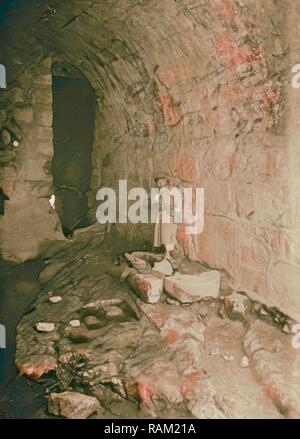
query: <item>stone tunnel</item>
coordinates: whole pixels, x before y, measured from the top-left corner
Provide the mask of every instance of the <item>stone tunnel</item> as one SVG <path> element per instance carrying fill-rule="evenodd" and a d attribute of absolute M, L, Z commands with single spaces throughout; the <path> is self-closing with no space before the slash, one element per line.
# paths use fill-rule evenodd
<path fill-rule="evenodd" d="M 50 416 L 143 417 L 247 418 L 254 417 L 300 417 L 299 351 L 295 347 L 296 326 L 300 318 L 300 178 L 299 119 L 300 85 L 295 77 L 300 59 L 300 6 L 290 0 L 68 0 L 34 0 L 29 6 L 20 0 L 4 0 L 0 6 L 0 61 L 5 69 L 5 81 L 1 80 L 0 99 L 0 186 L 6 195 L 4 215 L 0 216 L 1 276 L 0 323 L 7 327 L 6 369 L 11 384 L 3 391 L 13 399 L 30 378 L 49 395 Z M 133 277 L 145 276 L 136 263 L 142 259 L 149 269 L 153 238 L 153 224 L 99 224 L 96 218 L 98 189 L 107 187 L 118 190 L 120 180 L 127 180 L 128 189 L 139 187 L 149 192 L 159 171 L 185 187 L 204 188 L 204 228 L 201 234 L 189 235 L 183 225 L 176 230 L 183 275 L 194 276 L 208 272 L 220 273 L 219 296 L 184 302 L 163 293 L 156 305 L 133 295 L 133 290 L 146 288 Z M 3 408 L 0 400 L 0 416 L 38 416 L 34 402 L 32 412 L 24 406 Z M 71 413 L 58 412 L 56 398 L 73 398 L 77 408 Z M 78 413 L 83 395 L 90 397 L 91 414 Z M 118 271 L 124 265 L 135 272 L 127 284 Z"/>

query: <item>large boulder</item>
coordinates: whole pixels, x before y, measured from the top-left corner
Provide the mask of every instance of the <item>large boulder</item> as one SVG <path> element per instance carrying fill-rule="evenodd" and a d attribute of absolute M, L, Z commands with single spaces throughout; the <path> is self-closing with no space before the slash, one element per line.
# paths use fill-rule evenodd
<path fill-rule="evenodd" d="M 75 419 L 86 419 L 100 408 L 100 403 L 96 398 L 92 397 L 76 392 L 67 391 L 62 393 L 52 393 L 49 398 L 48 403 L 48 410 L 51 414 L 68 418 Z"/>

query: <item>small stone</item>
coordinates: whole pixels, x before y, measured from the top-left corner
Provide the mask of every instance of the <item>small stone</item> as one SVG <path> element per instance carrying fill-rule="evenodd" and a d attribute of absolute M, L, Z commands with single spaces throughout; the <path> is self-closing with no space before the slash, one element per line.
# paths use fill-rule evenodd
<path fill-rule="evenodd" d="M 164 261 L 159 262 L 155 262 L 153 269 L 153 270 L 163 274 L 163 275 L 170 276 L 173 274 L 173 268 L 170 262 L 166 259 L 162 260 Z"/>
<path fill-rule="evenodd" d="M 58 302 L 62 301 L 62 297 L 60 296 L 52 296 L 48 298 L 50 299 L 49 300 L 50 302 L 55 304 L 56 303 L 60 303 Z"/>
<path fill-rule="evenodd" d="M 13 141 L 13 146 L 15 147 L 19 147 L 20 143 L 16 140 Z"/>
<path fill-rule="evenodd" d="M 80 326 L 80 321 L 75 319 L 73 321 L 72 319 L 69 323 L 69 325 L 73 327 L 74 328 L 76 328 Z"/>
<path fill-rule="evenodd" d="M 239 293 L 234 293 L 230 295 L 225 297 L 224 298 L 224 304 L 227 314 L 231 319 L 236 320 L 246 320 L 251 312 L 252 306 L 250 299 L 246 295 Z"/>
<path fill-rule="evenodd" d="M 221 304 L 218 310 L 218 312 L 217 312 L 219 317 L 224 320 L 225 319 L 227 318 L 227 315 L 224 304 Z"/>
<path fill-rule="evenodd" d="M 257 301 L 254 305 L 254 310 L 256 313 L 260 313 L 261 307 L 262 309 L 262 304 L 258 302 Z"/>
<path fill-rule="evenodd" d="M 198 314 L 199 312 L 200 317 L 204 318 L 208 315 L 209 311 L 209 309 L 208 305 L 204 302 L 200 302 L 199 307 Z"/>
<path fill-rule="evenodd" d="M 227 353 L 228 354 L 226 354 L 223 356 L 224 360 L 232 362 L 233 360 L 234 362 L 234 357 L 231 355 Z"/>
<path fill-rule="evenodd" d="M 220 352 L 218 348 L 214 348 L 210 350 L 209 354 L 212 356 L 216 356 L 220 355 Z"/>
<path fill-rule="evenodd" d="M 158 276 L 147 274 L 142 274 L 138 273 L 128 277 L 127 281 L 131 287 L 140 298 L 146 302 L 152 304 L 157 303 L 160 299 L 163 292 L 163 278 Z"/>
<path fill-rule="evenodd" d="M 282 331 L 283 333 L 288 335 L 293 333 L 292 329 L 291 328 L 288 324 L 285 324 L 282 329 Z"/>
<path fill-rule="evenodd" d="M 245 355 L 242 359 L 240 364 L 241 368 L 248 368 L 250 363 L 249 360 L 250 359 L 246 356 Z"/>
<path fill-rule="evenodd" d="M 52 393 L 49 398 L 48 403 L 48 412 L 56 416 L 62 416 L 66 418 L 75 419 L 86 419 L 100 408 L 100 404 L 98 400 L 94 397 L 89 396 L 76 392 L 67 391 L 62 393 Z"/>
<path fill-rule="evenodd" d="M 55 324 L 53 323 L 48 323 L 40 322 L 35 325 L 36 330 L 40 332 L 52 332 L 55 328 Z"/>

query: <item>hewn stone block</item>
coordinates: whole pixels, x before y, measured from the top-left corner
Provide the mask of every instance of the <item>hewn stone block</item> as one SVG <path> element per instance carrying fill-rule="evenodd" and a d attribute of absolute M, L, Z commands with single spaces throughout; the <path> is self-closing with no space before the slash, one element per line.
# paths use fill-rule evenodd
<path fill-rule="evenodd" d="M 218 298 L 220 286 L 220 273 L 216 271 L 210 271 L 195 275 L 184 275 L 176 273 L 172 276 L 164 277 L 164 288 L 169 295 L 182 303 L 191 303 L 199 301 L 204 298 L 209 297 Z"/>

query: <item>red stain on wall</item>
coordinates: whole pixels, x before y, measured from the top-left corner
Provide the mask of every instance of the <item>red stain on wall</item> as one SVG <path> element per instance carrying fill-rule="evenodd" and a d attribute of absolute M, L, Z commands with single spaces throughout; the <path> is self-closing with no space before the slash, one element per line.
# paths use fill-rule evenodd
<path fill-rule="evenodd" d="M 170 160 L 169 165 L 171 171 L 173 175 L 182 180 L 190 183 L 196 185 L 197 175 L 195 163 L 194 158 L 190 155 L 184 152 L 185 151 L 180 151 L 173 156 Z"/>
<path fill-rule="evenodd" d="M 176 237 L 179 244 L 179 245 L 184 246 L 185 242 L 186 243 L 188 236 L 186 230 L 186 226 L 182 224 L 179 224 L 177 228 L 177 232 Z"/>
<path fill-rule="evenodd" d="M 146 383 L 139 383 L 137 386 L 137 395 L 141 402 L 145 404 L 150 404 L 154 395 L 154 390 L 150 384 Z"/>
<path fill-rule="evenodd" d="M 218 4 L 217 5 L 217 9 L 222 19 L 227 22 L 232 22 L 234 19 L 236 15 L 236 12 L 234 6 L 231 1 L 227 0 L 220 0 Z"/>
<path fill-rule="evenodd" d="M 179 114 L 177 112 L 174 107 L 173 98 L 170 96 L 159 93 L 159 97 L 162 107 L 164 117 L 165 125 L 169 126 L 173 126 L 177 124 L 180 120 L 181 118 Z"/>
<path fill-rule="evenodd" d="M 228 34 L 224 33 L 216 37 L 215 43 L 216 53 L 218 57 L 221 57 L 222 61 L 226 64 L 229 69 L 233 69 L 242 64 L 248 63 L 256 60 L 261 57 L 261 49 L 254 50 L 250 46 L 246 44 L 239 46 L 232 40 Z"/>

